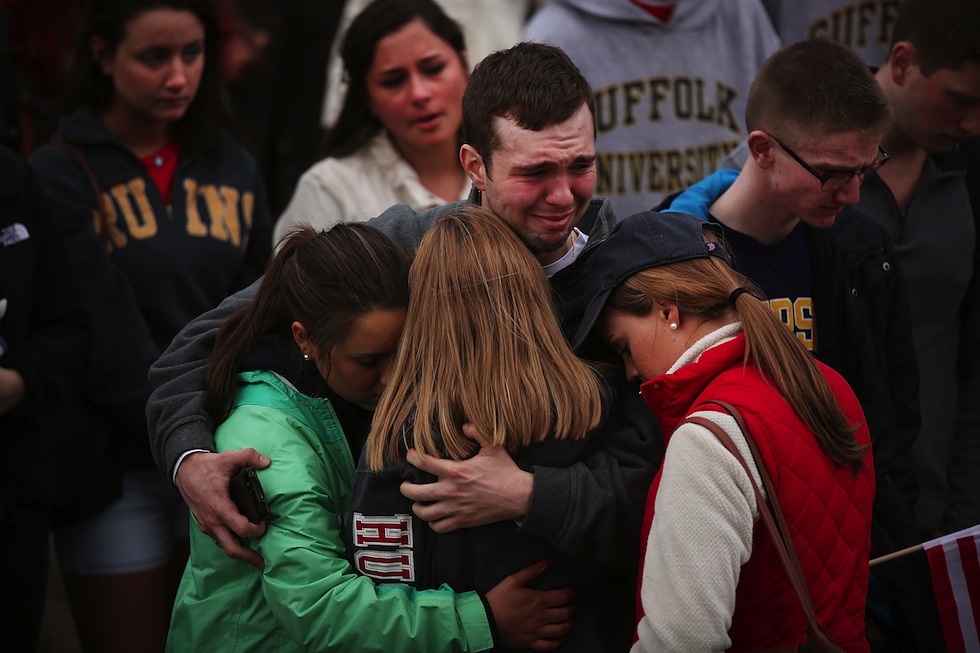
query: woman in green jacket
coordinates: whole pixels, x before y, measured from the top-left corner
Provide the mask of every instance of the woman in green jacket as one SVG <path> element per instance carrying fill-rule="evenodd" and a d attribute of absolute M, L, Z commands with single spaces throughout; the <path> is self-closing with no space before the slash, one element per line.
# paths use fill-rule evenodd
<path fill-rule="evenodd" d="M 251 305 L 228 320 L 218 335 L 208 374 L 210 410 L 220 424 L 215 433 L 218 450 L 253 447 L 267 454 L 272 464 L 257 472 L 271 508 L 265 535 L 247 543 L 265 562 L 264 571 L 227 557 L 220 546 L 196 529 L 192 529 L 191 556 L 180 586 L 171 621 L 168 651 L 482 651 L 498 646 L 553 648 L 555 634 L 567 632 L 570 596 L 567 591 L 538 592 L 522 586 L 545 568 L 540 564 L 511 576 L 482 596 L 472 592 L 457 595 L 449 587 L 419 592 L 400 585 L 379 586 L 352 571 L 343 543 L 340 520 L 348 508 L 355 461 L 386 380 L 388 367 L 404 322 L 408 297 L 409 256 L 381 232 L 360 224 L 339 224 L 326 233 L 307 228 L 289 236 L 272 262 Z"/>

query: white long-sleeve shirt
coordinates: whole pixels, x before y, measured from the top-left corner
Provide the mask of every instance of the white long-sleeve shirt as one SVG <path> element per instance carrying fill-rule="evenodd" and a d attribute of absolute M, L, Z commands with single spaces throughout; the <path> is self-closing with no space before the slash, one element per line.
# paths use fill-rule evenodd
<path fill-rule="evenodd" d="M 645 615 L 638 625 L 638 639 L 630 653 L 675 652 L 682 653 L 724 651 L 732 644 L 728 634 L 735 608 L 736 591 L 742 566 L 747 562 L 752 552 L 754 523 L 760 515 L 750 478 L 742 466 L 710 431 L 699 425 L 684 423 L 675 431 L 666 450 L 661 480 L 655 503 L 655 515 L 646 545 L 640 597 Z M 762 483 L 746 441 L 733 416 L 715 411 L 699 411 L 694 414 L 714 421 L 728 434 L 747 462 L 757 485 Z M 712 332 L 693 345 L 667 373 L 672 373 L 681 367 L 697 360 L 704 351 L 737 335 L 741 326 L 735 323 Z"/>
<path fill-rule="evenodd" d="M 362 222 L 381 214 L 385 210 L 396 204 L 405 204 L 420 212 L 447 203 L 423 185 L 416 172 L 395 149 L 386 133 L 381 132 L 354 154 L 341 158 L 327 158 L 315 164 L 302 175 L 290 203 L 277 222 L 274 231 L 274 243 L 278 244 L 282 237 L 302 224 L 309 224 L 320 229 L 328 229 L 336 223 L 349 221 Z M 471 184 L 465 183 L 462 188 L 459 199 L 467 199 Z"/>

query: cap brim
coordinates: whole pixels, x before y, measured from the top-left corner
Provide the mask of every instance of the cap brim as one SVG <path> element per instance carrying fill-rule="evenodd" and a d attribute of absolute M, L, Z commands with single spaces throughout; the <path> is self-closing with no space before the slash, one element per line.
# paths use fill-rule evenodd
<path fill-rule="evenodd" d="M 613 286 L 605 289 L 598 295 L 592 299 L 586 308 L 583 318 L 570 344 L 573 350 L 578 350 L 581 346 L 588 338 L 604 308 L 606 302 L 614 289 Z"/>

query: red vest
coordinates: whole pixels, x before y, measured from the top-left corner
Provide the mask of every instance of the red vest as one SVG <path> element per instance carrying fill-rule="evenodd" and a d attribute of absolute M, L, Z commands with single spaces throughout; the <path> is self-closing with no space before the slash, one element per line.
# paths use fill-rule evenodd
<path fill-rule="evenodd" d="M 667 442 L 679 424 L 703 402 L 719 399 L 739 408 L 770 473 L 808 584 L 818 619 L 833 641 L 846 651 L 868 652 L 864 621 L 869 569 L 871 511 L 875 484 L 870 449 L 857 476 L 850 467 L 838 468 L 819 447 L 814 436 L 770 382 L 752 366 L 743 367 L 744 335 L 710 349 L 696 362 L 646 382 L 640 390 L 659 421 Z M 736 592 L 736 605 L 729 633 L 733 652 L 802 644 L 806 638 L 805 618 L 765 529 L 756 521 L 751 558 L 742 568 Z M 818 363 L 850 423 L 859 425 L 857 440 L 866 444 L 870 438 L 859 403 L 846 382 L 835 371 Z M 660 477 L 659 471 L 649 491 L 643 524 L 640 580 Z M 638 618 L 643 616 L 642 605 L 637 601 Z M 700 410 L 722 410 L 709 404 Z"/>

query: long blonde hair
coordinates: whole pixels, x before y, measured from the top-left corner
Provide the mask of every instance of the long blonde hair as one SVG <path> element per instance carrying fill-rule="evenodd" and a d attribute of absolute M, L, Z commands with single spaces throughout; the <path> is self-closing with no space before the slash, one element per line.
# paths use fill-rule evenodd
<path fill-rule="evenodd" d="M 681 313 L 707 320 L 714 319 L 733 309 L 741 322 L 746 341 L 744 363 L 750 362 L 772 382 L 800 418 L 813 432 L 820 446 L 839 467 L 849 465 L 858 470 L 868 447 L 858 442 L 854 435 L 857 426 L 849 423 L 825 378 L 811 355 L 795 335 L 776 317 L 768 306 L 748 292 L 738 295 L 732 308 L 728 299 L 737 288 L 754 289 L 752 282 L 717 257 L 706 257 L 645 269 L 628 278 L 610 296 L 606 309 L 638 316 L 648 315 L 656 302 L 676 305 Z"/>
<path fill-rule="evenodd" d="M 499 217 L 477 206 L 466 206 L 437 220 L 423 238 L 410 271 L 410 299 L 407 317 L 388 385 L 377 408 L 366 447 L 369 464 L 374 470 L 402 459 L 401 439 L 406 426 L 413 428 L 414 446 L 422 455 L 442 455 L 457 460 L 471 456 L 478 446 L 460 432 L 463 422 L 470 422 L 494 444 L 513 450 L 549 437 L 580 439 L 599 424 L 604 406 L 604 390 L 595 371 L 576 357 L 564 339 L 554 311 L 548 281 L 540 265 L 513 231 Z"/>

